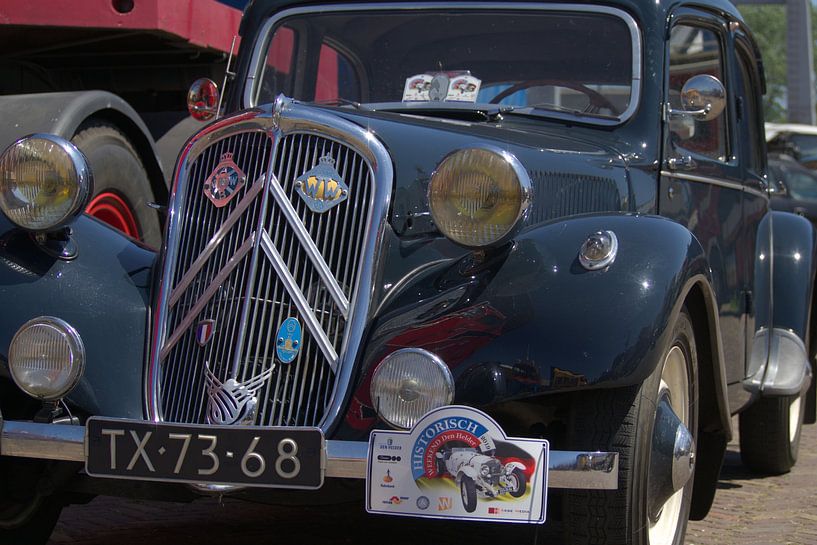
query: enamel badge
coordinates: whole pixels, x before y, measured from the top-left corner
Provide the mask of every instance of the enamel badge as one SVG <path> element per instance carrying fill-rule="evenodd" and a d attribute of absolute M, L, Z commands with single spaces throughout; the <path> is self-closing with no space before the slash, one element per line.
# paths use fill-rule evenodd
<path fill-rule="evenodd" d="M 246 176 L 236 164 L 233 160 L 233 154 L 229 152 L 222 155 L 220 162 L 204 183 L 203 190 L 205 195 L 216 207 L 221 208 L 230 202 L 240 188 L 242 188 L 246 180 Z"/>
<path fill-rule="evenodd" d="M 199 322 L 197 325 L 195 333 L 196 340 L 199 345 L 203 347 L 210 342 L 215 331 L 215 321 L 211 319 L 206 319 Z"/>
<path fill-rule="evenodd" d="M 300 324 L 297 319 L 290 317 L 285 320 L 279 328 L 277 336 L 276 347 L 276 355 L 281 362 L 287 364 L 295 360 L 300 350 L 302 332 Z"/>
<path fill-rule="evenodd" d="M 311 211 L 317 213 L 324 213 L 346 200 L 348 193 L 348 188 L 335 168 L 335 160 L 328 155 L 319 158 L 319 164 L 296 179 L 295 185 L 297 193 L 305 202 Z"/>

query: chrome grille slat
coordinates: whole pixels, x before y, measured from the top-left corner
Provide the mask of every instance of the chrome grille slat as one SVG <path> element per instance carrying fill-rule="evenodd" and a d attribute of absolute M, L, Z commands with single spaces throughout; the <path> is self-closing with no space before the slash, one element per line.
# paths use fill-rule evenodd
<path fill-rule="evenodd" d="M 207 402 L 203 371 L 204 361 L 210 362 L 211 369 L 222 382 L 232 376 L 241 382 L 274 364 L 271 379 L 259 390 L 256 425 L 319 426 L 330 409 L 335 413 L 336 388 L 348 388 L 348 379 L 338 383 L 338 368 L 361 271 L 362 239 L 368 240 L 369 253 L 373 247 L 372 227 L 384 223 L 389 193 L 383 192 L 383 205 L 378 207 L 376 224 L 368 213 L 375 178 L 370 165 L 388 162 L 382 149 L 374 162 L 367 137 L 355 136 L 359 148 L 370 154 L 365 158 L 342 140 L 342 133 L 330 129 L 331 138 L 293 126 L 292 132 L 256 129 L 263 123 L 248 123 L 248 130 L 235 130 L 225 122 L 219 130 L 224 136 L 188 146 L 195 149 L 174 188 L 178 218 L 171 218 L 170 233 L 176 233 L 175 247 L 168 246 L 165 289 L 157 315 L 159 345 L 152 355 L 158 381 L 154 390 L 159 410 L 151 410 L 155 418 L 186 422 L 204 422 Z M 295 179 L 318 164 L 318 159 L 328 154 L 334 158 L 337 170 L 350 189 L 347 200 L 323 214 L 312 213 L 294 190 Z M 216 208 L 203 194 L 202 183 L 214 170 L 227 150 L 248 178 L 244 186 L 224 208 Z M 291 364 L 283 364 L 275 358 L 277 328 L 289 316 L 301 321 L 303 334 L 300 353 Z M 218 323 L 211 343 L 200 348 L 195 338 L 195 324 L 206 317 Z M 348 225 L 350 220 L 360 221 L 362 225 Z M 177 189 L 179 183 L 188 184 L 182 191 Z M 368 303 L 354 307 L 367 310 Z"/>

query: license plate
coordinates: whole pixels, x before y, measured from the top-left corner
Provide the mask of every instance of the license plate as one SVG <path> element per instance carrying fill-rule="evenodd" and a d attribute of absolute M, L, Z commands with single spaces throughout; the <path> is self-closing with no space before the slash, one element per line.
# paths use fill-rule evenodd
<path fill-rule="evenodd" d="M 86 472 L 91 476 L 146 480 L 293 488 L 317 488 L 322 487 L 325 467 L 325 444 L 322 432 L 316 428 L 285 428 L 247 427 L 160 423 L 94 417 L 89 419 L 86 426 Z"/>

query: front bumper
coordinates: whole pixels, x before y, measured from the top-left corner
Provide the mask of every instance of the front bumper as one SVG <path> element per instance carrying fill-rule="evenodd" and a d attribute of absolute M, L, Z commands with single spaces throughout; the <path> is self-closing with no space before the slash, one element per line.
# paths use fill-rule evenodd
<path fill-rule="evenodd" d="M 0 455 L 7 456 L 79 462 L 86 461 L 85 427 L 77 425 L 47 424 L 24 421 L 4 421 L 0 418 Z M 587 489 L 618 489 L 618 453 L 605 452 L 549 451 L 548 488 Z M 365 479 L 367 470 L 368 442 L 326 440 L 326 477 Z"/>

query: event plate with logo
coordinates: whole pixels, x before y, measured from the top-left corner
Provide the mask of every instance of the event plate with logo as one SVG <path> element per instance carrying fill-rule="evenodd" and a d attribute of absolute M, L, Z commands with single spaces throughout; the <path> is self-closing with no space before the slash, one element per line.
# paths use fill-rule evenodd
<path fill-rule="evenodd" d="M 429 412 L 410 432 L 374 431 L 370 434 L 366 506 L 368 512 L 404 516 L 523 523 L 541 523 L 545 521 L 549 445 L 547 441 L 508 437 L 493 419 L 479 410 L 463 406 L 448 406 Z"/>
<path fill-rule="evenodd" d="M 317 489 L 322 486 L 325 469 L 325 440 L 319 428 L 302 428 L 202 425 L 162 423 L 93 417 L 88 420 L 86 428 L 86 472 L 91 476 L 144 480 L 223 484 L 266 487 L 303 488 Z"/>

